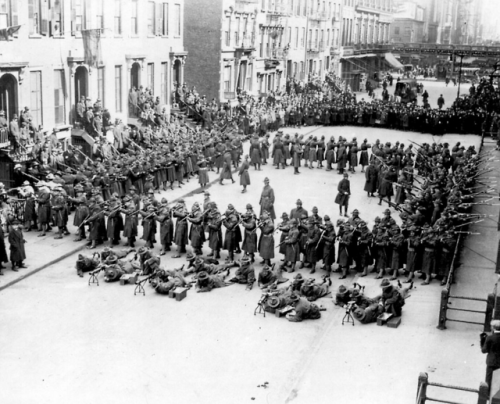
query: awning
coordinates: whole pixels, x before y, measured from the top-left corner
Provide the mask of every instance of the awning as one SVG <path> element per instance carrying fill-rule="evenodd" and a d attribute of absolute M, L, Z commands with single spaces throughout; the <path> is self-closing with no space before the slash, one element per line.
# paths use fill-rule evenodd
<path fill-rule="evenodd" d="M 390 53 L 385 53 L 385 55 L 384 55 L 387 62 L 393 67 L 397 69 L 399 69 L 403 68 L 403 64 L 402 64 L 395 58 L 393 54 L 389 52 Z"/>
<path fill-rule="evenodd" d="M 366 53 L 368 54 L 353 55 L 345 56 L 341 57 L 344 59 L 359 58 L 369 57 L 373 57 L 377 56 L 376 54 L 372 53 Z"/>
<path fill-rule="evenodd" d="M 475 71 L 479 71 L 481 69 L 479 68 L 472 68 L 462 67 L 461 70 L 467 72 Z M 457 69 L 455 70 L 459 70 L 461 69 Z"/>

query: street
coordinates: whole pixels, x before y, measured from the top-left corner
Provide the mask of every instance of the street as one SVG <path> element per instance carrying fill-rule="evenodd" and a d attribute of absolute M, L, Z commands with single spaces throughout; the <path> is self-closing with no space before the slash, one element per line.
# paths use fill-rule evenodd
<path fill-rule="evenodd" d="M 192 288 L 182 302 L 157 294 L 146 285 L 146 296 L 134 296 L 132 285 L 106 284 L 100 275 L 100 286 L 88 286 L 88 274 L 82 279 L 75 274 L 76 256 L 72 256 L 0 292 L 0 314 L 2 321 L 0 343 L 4 348 L 0 354 L 0 371 L 3 387 L 0 391 L 0 401 L 7 403 L 154 403 L 161 402 L 204 403 L 240 403 L 252 401 L 266 403 L 411 403 L 415 400 L 418 372 L 433 371 L 432 377 L 476 388 L 483 374 L 484 359 L 475 345 L 477 328 L 464 326 L 456 333 L 436 330 L 440 291 L 437 280 L 425 287 L 418 284 L 404 308 L 402 323 L 398 329 L 368 325 L 341 325 L 345 310 L 333 306 L 331 295 L 316 302 L 327 309 L 319 320 L 292 323 L 269 314 L 265 316 L 252 314 L 261 295 L 257 285 L 250 292 L 238 284 L 199 295 Z M 250 170 L 251 184 L 243 195 L 235 173 L 236 183 L 210 186 L 211 197 L 223 212 L 230 202 L 241 213 L 249 202 L 257 213 L 264 178 L 268 177 L 275 192 L 277 224 L 282 212 L 290 212 L 299 197 L 308 211 L 317 205 L 320 215 L 328 214 L 334 224 L 340 215 L 334 201 L 340 177 L 336 172 L 301 167 L 301 175 L 293 175 L 293 167 L 277 171 L 270 162 L 260 171 Z M 409 132 L 399 132 L 382 129 L 344 126 L 285 129 L 285 133 L 303 133 L 307 135 L 364 139 L 408 143 L 410 139 L 420 143 L 437 141 L 479 146 L 480 138 L 473 136 L 447 135 L 441 138 Z M 378 198 L 367 198 L 363 191 L 364 177 L 359 168 L 350 178 L 352 194 L 349 212 L 356 208 L 371 229 L 375 216 L 381 216 L 387 205 L 378 206 Z M 366 287 L 365 294 L 372 297 L 380 293 L 379 281 L 371 275 L 358 281 Z M 349 287 L 359 279 L 353 272 L 342 282 L 334 272 L 331 290 L 333 296 L 341 283 Z M 161 266 L 171 269 L 185 264 L 184 258 L 172 259 L 172 252 L 162 257 Z M 201 192 L 185 198 L 189 209 L 195 201 L 204 201 Z M 310 276 L 305 268 L 298 271 L 305 276 L 320 279 L 322 271 Z M 182 191 L 187 193 L 196 189 L 195 178 Z M 262 268 L 256 257 L 256 273 Z M 393 216 L 400 222 L 397 212 L 392 208 Z M 171 200 L 169 191 L 157 197 L 165 196 Z M 280 255 L 272 261 L 279 264 Z"/>

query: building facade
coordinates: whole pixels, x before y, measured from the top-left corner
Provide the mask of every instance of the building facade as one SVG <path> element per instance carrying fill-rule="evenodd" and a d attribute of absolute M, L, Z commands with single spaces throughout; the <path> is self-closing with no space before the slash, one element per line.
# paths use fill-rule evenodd
<path fill-rule="evenodd" d="M 339 0 L 318 1 L 314 0 L 186 0 L 185 44 L 189 51 L 191 60 L 196 61 L 186 66 L 186 81 L 197 89 L 198 93 L 222 102 L 235 102 L 238 92 L 244 91 L 253 96 L 263 96 L 272 91 L 284 90 L 287 76 L 306 81 L 313 75 L 323 77 L 332 67 L 331 48 L 339 43 L 340 27 L 338 22 L 341 5 Z"/>
<path fill-rule="evenodd" d="M 405 2 L 399 6 L 394 16 L 391 26 L 390 40 L 393 42 L 408 43 L 419 43 L 426 42 L 425 22 L 424 20 L 425 12 L 424 8 L 412 2 Z"/>
<path fill-rule="evenodd" d="M 390 43 L 390 26 L 393 16 L 392 0 L 343 0 L 341 20 L 342 19 L 339 74 L 354 91 L 358 91 L 365 80 L 374 78 L 376 74 L 387 67 L 391 67 L 391 58 L 386 58 L 382 45 Z"/>
<path fill-rule="evenodd" d="M 6 27 L 22 25 L 9 41 L 0 42 L 0 109 L 4 110 L 9 120 L 26 106 L 30 108 L 35 126 L 43 126 L 46 131 L 57 130 L 73 124 L 75 119 L 75 105 L 81 96 L 90 97 L 93 103 L 99 98 L 113 118 L 120 117 L 126 121 L 129 116 L 128 99 L 129 88 L 141 86 L 151 88 L 162 104 L 170 105 L 174 81 L 182 81 L 186 54 L 183 44 L 183 30 L 184 7 L 182 0 L 30 0 L 26 1 L 4 0 L 0 2 L 0 26 Z M 99 29 L 102 60 L 92 67 L 85 62 L 82 30 Z"/>

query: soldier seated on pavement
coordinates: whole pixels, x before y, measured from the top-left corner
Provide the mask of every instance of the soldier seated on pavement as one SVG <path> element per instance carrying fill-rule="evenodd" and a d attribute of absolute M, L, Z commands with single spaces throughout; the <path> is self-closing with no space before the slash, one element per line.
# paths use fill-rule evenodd
<path fill-rule="evenodd" d="M 335 305 L 343 307 L 349 303 L 347 302 L 351 301 L 351 298 L 352 290 L 348 290 L 344 285 L 340 285 L 336 294 L 334 303 Z"/>
<path fill-rule="evenodd" d="M 88 257 L 81 254 L 79 254 L 76 263 L 76 267 L 78 276 L 83 277 L 83 272 L 89 272 L 95 270 L 98 266 L 100 262 L 97 254 L 95 254 L 91 257 Z"/>
<path fill-rule="evenodd" d="M 382 289 L 382 295 L 378 296 L 376 299 L 381 301 L 383 305 L 385 312 L 390 313 L 397 317 L 401 316 L 402 312 L 402 308 L 405 303 L 405 296 L 403 296 L 407 294 L 408 289 L 399 290 L 392 285 L 388 279 L 383 279 L 380 285 Z"/>
<path fill-rule="evenodd" d="M 302 286 L 300 290 L 301 295 L 309 301 L 314 301 L 322 297 L 326 296 L 330 293 L 329 288 L 331 286 L 332 282 L 330 278 L 324 275 L 323 279 L 323 283 L 319 284 L 315 283 L 315 279 L 313 278 L 308 279 Z"/>
<path fill-rule="evenodd" d="M 198 274 L 195 286 L 196 290 L 198 288 L 197 293 L 205 292 L 209 292 L 213 289 L 228 286 L 229 284 L 225 282 L 226 275 L 217 274 L 211 275 L 204 271 L 202 271 Z"/>
<path fill-rule="evenodd" d="M 241 258 L 240 263 L 236 263 L 239 267 L 236 272 L 234 277 L 229 281 L 234 283 L 247 284 L 246 290 L 251 290 L 256 280 L 255 277 L 255 271 L 250 259 L 247 255 Z"/>
<path fill-rule="evenodd" d="M 306 319 L 318 319 L 321 317 L 320 308 L 313 303 L 309 302 L 306 298 L 300 297 L 296 294 L 292 294 L 290 297 L 290 305 L 295 309 L 286 315 L 287 319 L 292 322 L 300 322 Z"/>
<path fill-rule="evenodd" d="M 377 317 L 381 314 L 384 313 L 384 309 L 383 304 L 378 302 L 375 302 L 366 307 L 363 307 L 355 305 L 353 307 L 352 314 L 354 318 L 364 324 L 372 323 L 377 321 Z"/>

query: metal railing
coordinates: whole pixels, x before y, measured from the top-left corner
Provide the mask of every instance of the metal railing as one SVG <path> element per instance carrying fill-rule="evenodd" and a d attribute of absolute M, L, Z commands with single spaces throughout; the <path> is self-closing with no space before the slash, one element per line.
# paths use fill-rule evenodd
<path fill-rule="evenodd" d="M 250 49 L 254 48 L 255 39 L 255 35 L 244 35 L 240 43 L 236 47 L 236 48 L 245 49 Z"/>
<path fill-rule="evenodd" d="M 467 388 L 465 387 L 441 384 L 442 383 L 435 383 L 429 382 L 427 373 L 422 372 L 419 376 L 418 381 L 418 387 L 417 391 L 416 404 L 424 404 L 428 401 L 444 403 L 451 404 L 463 404 L 458 402 L 452 401 L 433 398 L 427 396 L 427 387 L 430 386 L 438 387 L 448 389 L 456 390 L 478 394 L 477 404 L 487 404 L 488 400 L 488 393 L 489 387 L 485 382 L 481 382 L 478 389 Z"/>
<path fill-rule="evenodd" d="M 281 60 L 285 59 L 287 55 L 287 50 L 286 52 L 285 48 L 279 47 L 277 48 L 273 48 L 271 51 L 271 57 L 274 59 Z"/>
<path fill-rule="evenodd" d="M 234 92 L 228 91 L 224 91 L 224 98 L 227 100 L 231 100 L 236 98 L 236 93 Z"/>
<path fill-rule="evenodd" d="M 313 41 L 309 41 L 307 44 L 307 52 L 315 53 L 319 52 L 319 49 L 317 43 Z"/>

